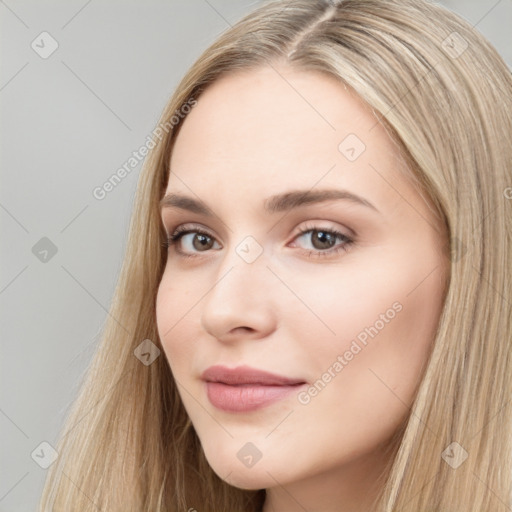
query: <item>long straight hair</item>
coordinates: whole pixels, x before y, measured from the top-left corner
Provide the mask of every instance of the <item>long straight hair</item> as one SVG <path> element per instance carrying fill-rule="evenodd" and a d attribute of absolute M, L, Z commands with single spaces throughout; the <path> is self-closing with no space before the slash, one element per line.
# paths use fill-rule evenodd
<path fill-rule="evenodd" d="M 142 364 L 133 351 L 147 338 L 164 352 L 156 330 L 155 297 L 166 263 L 165 236 L 158 205 L 167 185 L 172 147 L 186 114 L 176 115 L 218 78 L 233 71 L 285 63 L 296 70 L 325 72 L 362 97 L 408 163 L 407 174 L 449 232 L 449 281 L 432 349 L 406 423 L 398 434 L 398 444 L 375 509 L 383 512 L 484 511 L 503 512 L 511 510 L 512 450 L 511 280 L 512 256 L 512 80 L 510 70 L 490 43 L 465 21 L 447 9 L 424 0 L 267 1 L 219 36 L 184 76 L 166 106 L 159 122 L 166 132 L 148 154 L 140 174 L 125 257 L 101 341 L 67 417 L 57 445 L 58 460 L 50 467 L 40 505 L 40 511 L 153 511 L 260 512 L 266 490 L 242 490 L 225 483 L 211 469 L 181 401 L 166 358 L 162 355 L 149 365 Z"/>

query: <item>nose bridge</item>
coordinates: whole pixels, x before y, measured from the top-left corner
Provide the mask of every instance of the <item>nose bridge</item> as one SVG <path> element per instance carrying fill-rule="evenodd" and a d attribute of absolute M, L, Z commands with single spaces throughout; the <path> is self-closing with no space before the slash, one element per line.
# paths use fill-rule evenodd
<path fill-rule="evenodd" d="M 224 301 L 229 301 L 234 298 L 233 293 L 239 302 L 243 301 L 246 291 L 255 300 L 257 300 L 258 292 L 270 275 L 270 271 L 266 268 L 267 260 L 263 247 L 253 236 L 249 235 L 243 238 L 239 242 L 234 244 L 228 249 L 224 249 L 222 260 L 219 264 L 214 286 L 210 294 L 211 297 L 218 296 L 223 296 Z"/>

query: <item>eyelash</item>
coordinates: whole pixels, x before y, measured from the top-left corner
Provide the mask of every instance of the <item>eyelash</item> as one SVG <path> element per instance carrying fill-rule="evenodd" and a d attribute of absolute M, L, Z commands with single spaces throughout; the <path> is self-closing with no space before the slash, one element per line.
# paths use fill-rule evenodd
<path fill-rule="evenodd" d="M 308 233 L 316 231 L 326 233 L 333 236 L 335 239 L 340 238 L 345 242 L 340 246 L 324 250 L 305 250 L 308 252 L 307 257 L 311 258 L 326 257 L 344 252 L 346 252 L 355 242 L 353 239 L 342 233 L 334 229 L 326 229 L 316 226 L 305 226 L 296 236 L 294 239 Z M 185 228 L 181 226 L 176 229 L 172 234 L 167 237 L 166 241 L 163 245 L 167 249 L 173 246 L 177 246 L 181 238 L 185 235 L 191 233 L 201 234 L 214 239 L 208 232 L 200 228 Z M 185 258 L 196 257 L 201 256 L 197 253 L 191 254 L 182 251 L 176 248 L 176 252 Z"/>

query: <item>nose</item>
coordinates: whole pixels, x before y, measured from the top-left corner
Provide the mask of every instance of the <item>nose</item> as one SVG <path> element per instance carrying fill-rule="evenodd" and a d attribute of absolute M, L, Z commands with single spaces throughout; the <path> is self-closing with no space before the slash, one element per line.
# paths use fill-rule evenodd
<path fill-rule="evenodd" d="M 264 253 L 251 263 L 247 262 L 236 252 L 235 248 L 230 248 L 217 268 L 209 290 L 201 303 L 202 307 L 201 319 L 202 327 L 212 336 L 223 343 L 230 343 L 241 337 L 255 339 L 265 338 L 275 329 L 277 309 L 276 284 L 276 278 L 267 267 L 267 260 Z"/>

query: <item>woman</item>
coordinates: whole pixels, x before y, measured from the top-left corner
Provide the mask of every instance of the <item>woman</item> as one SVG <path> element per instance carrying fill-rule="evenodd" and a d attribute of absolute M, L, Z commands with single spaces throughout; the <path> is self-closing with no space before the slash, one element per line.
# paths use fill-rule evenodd
<path fill-rule="evenodd" d="M 140 179 L 125 260 L 103 339 L 57 448 L 60 458 L 51 466 L 40 510 L 235 511 L 510 511 L 511 471 L 511 315 L 512 81 L 509 69 L 491 45 L 466 22 L 440 6 L 417 0 L 277 1 L 266 3 L 224 33 L 195 63 L 172 96 L 154 133 L 159 137 L 147 158 Z"/>

